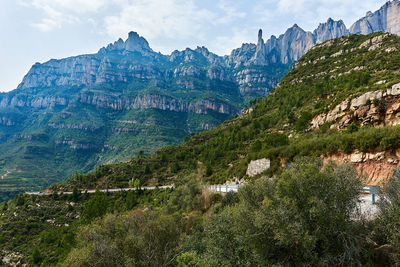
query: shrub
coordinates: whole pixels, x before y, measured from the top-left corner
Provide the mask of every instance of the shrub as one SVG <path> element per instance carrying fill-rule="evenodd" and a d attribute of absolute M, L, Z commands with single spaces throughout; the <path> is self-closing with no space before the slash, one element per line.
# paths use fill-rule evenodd
<path fill-rule="evenodd" d="M 299 119 L 296 120 L 295 125 L 295 130 L 299 132 L 304 130 L 308 127 L 310 122 L 312 118 L 312 114 L 309 112 L 305 111 L 304 110 L 299 118 Z"/>
<path fill-rule="evenodd" d="M 281 265 L 285 266 L 320 265 L 356 265 L 361 263 L 364 252 L 360 237 L 364 234 L 365 229 L 360 221 L 354 219 L 354 211 L 357 204 L 360 187 L 360 182 L 356 177 L 356 171 L 351 166 L 340 166 L 330 163 L 321 171 L 319 159 L 303 159 L 294 163 L 277 178 L 263 178 L 239 190 L 239 203 L 234 206 L 228 206 L 206 225 L 204 241 L 205 245 L 204 257 L 215 265 L 228 266 L 238 265 L 249 266 Z"/>
<path fill-rule="evenodd" d="M 379 212 L 378 218 L 375 224 L 375 232 L 381 244 L 386 244 L 387 248 L 386 251 L 385 256 L 389 257 L 392 261 L 391 265 L 400 265 L 400 233 L 398 230 L 400 227 L 400 181 L 400 177 L 396 177 L 391 181 L 384 186 L 383 189 L 384 197 L 381 197 L 377 204 Z"/>
<path fill-rule="evenodd" d="M 353 133 L 358 131 L 359 130 L 359 126 L 354 122 L 351 123 L 347 126 L 346 131 L 348 133 Z"/>

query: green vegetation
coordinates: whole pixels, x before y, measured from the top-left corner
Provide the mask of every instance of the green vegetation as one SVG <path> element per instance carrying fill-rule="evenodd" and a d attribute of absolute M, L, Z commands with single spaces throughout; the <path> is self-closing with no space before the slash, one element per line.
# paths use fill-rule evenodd
<path fill-rule="evenodd" d="M 330 129 L 333 122 L 327 122 L 318 129 L 310 129 L 310 121 L 314 116 L 330 110 L 347 98 L 357 96 L 367 91 L 384 90 L 399 82 L 400 37 L 386 36 L 381 46 L 374 51 L 359 45 L 379 34 L 366 36 L 350 36 L 317 46 L 304 56 L 267 98 L 252 100 L 249 112 L 226 121 L 215 129 L 191 134 L 182 145 L 163 147 L 153 154 L 138 151 L 138 156 L 127 162 L 103 165 L 86 174 L 74 174 L 69 180 L 51 185 L 52 190 L 76 190 L 71 196 L 56 195 L 39 197 L 19 195 L 12 201 L 3 204 L 5 229 L 2 239 L 6 249 L 22 253 L 24 261 L 49 266 L 56 264 L 71 266 L 290 266 L 300 265 L 349 266 L 355 265 L 380 266 L 399 264 L 400 243 L 397 231 L 399 224 L 400 187 L 396 179 L 384 189 L 386 198 L 378 206 L 379 210 L 376 218 L 364 217 L 357 208 L 361 182 L 352 167 L 327 163 L 322 168 L 321 157 L 339 153 L 349 154 L 356 149 L 365 152 L 396 150 L 400 147 L 400 126 L 365 127 L 354 119 L 345 130 Z M 105 194 L 98 191 L 92 195 L 79 193 L 76 189 L 134 187 L 138 189 L 145 185 L 162 185 L 174 183 L 176 189 Z M 249 182 L 236 193 L 215 194 L 205 189 L 204 185 L 224 182 L 244 178 Z M 271 168 L 259 175 L 251 178 L 246 176 L 248 162 L 262 158 L 271 158 Z M 48 244 L 42 240 L 42 232 L 58 229 L 56 242 Z M 36 223 L 27 242 L 22 243 L 23 227 L 31 221 Z M 45 218 L 32 220 L 42 209 L 61 226 L 48 225 Z M 385 52 L 390 46 L 398 50 L 392 53 Z M 68 205 L 72 198 L 75 205 Z M 14 212 L 25 216 L 13 216 Z M 387 83 L 376 83 L 384 79 Z"/>
<path fill-rule="evenodd" d="M 3 257 L 11 251 L 21 253 L 21 263 L 26 263 L 30 265 L 54 266 L 64 261 L 71 249 L 75 247 L 77 243 L 76 231 L 82 226 L 88 225 L 106 214 L 121 213 L 149 205 L 160 206 L 170 198 L 171 190 L 167 190 L 135 191 L 109 194 L 98 192 L 94 194 L 60 195 L 40 196 L 19 194 L 13 201 L 0 203 L 0 220 L 2 229 L 0 237 L 0 256 Z"/>
<path fill-rule="evenodd" d="M 375 219 L 366 219 L 357 207 L 361 184 L 352 166 L 330 163 L 321 168 L 321 161 L 316 158 L 303 158 L 294 162 L 290 168 L 271 178 L 261 177 L 241 188 L 238 193 L 231 192 L 223 196 L 203 188 L 196 174 L 176 179 L 178 187 L 174 189 L 112 193 L 80 194 L 78 202 L 70 203 L 74 196 L 30 196 L 22 195 L 2 207 L 3 230 L 1 237 L 4 251 L 18 251 L 21 256 L 20 262 L 31 265 L 50 266 L 169 266 L 249 266 L 340 265 L 344 266 L 355 265 L 379 266 L 398 263 L 399 246 L 396 230 L 400 222 L 397 212 L 400 201 L 400 188 L 397 181 L 389 185 L 384 191 L 388 198 L 379 204 L 380 211 Z M 42 216 L 37 214 L 38 210 L 47 210 Z M 25 238 L 25 231 L 29 231 L 29 239 Z M 24 216 L 13 216 L 15 211 Z M 44 218 L 57 218 L 50 222 Z M 26 227 L 28 221 L 34 226 Z"/>

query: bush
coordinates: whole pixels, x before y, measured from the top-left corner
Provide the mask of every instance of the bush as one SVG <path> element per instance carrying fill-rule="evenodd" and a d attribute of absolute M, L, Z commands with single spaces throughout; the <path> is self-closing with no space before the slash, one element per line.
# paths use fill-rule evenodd
<path fill-rule="evenodd" d="M 312 114 L 310 112 L 304 111 L 303 111 L 300 116 L 295 123 L 295 130 L 299 132 L 304 130 L 308 127 L 310 122 L 312 118 Z"/>
<path fill-rule="evenodd" d="M 359 130 L 359 126 L 354 122 L 350 123 L 347 127 L 346 132 L 349 133 L 353 133 L 358 131 Z"/>
<path fill-rule="evenodd" d="M 65 266 L 71 266 L 75 267 L 84 266 L 172 266 L 180 252 L 178 248 L 182 226 L 180 216 L 173 216 L 161 214 L 154 212 L 143 212 L 137 211 L 126 215 L 120 216 L 112 215 L 108 215 L 101 220 L 90 225 L 82 227 L 78 233 L 78 244 L 77 248 L 73 249 L 66 260 Z"/>
<path fill-rule="evenodd" d="M 37 248 L 39 247 L 35 247 L 33 250 L 32 255 L 31 254 L 32 261 L 35 265 L 39 265 L 40 261 L 41 263 L 43 259 L 43 256 L 41 254 L 39 249 Z"/>
<path fill-rule="evenodd" d="M 101 217 L 107 213 L 108 207 L 108 202 L 107 198 L 104 193 L 103 193 L 98 190 L 97 189 L 93 197 L 88 201 L 85 204 L 83 211 L 84 216 L 86 220 L 90 221 L 96 218 Z"/>
<path fill-rule="evenodd" d="M 384 197 L 381 197 L 377 204 L 379 212 L 378 218 L 375 224 L 376 228 L 374 232 L 377 234 L 381 244 L 389 245 L 389 249 L 386 250 L 387 252 L 385 256 L 389 257 L 392 261 L 392 265 L 400 265 L 400 232 L 397 230 L 400 229 L 400 181 L 399 177 L 397 177 L 385 185 L 383 189 Z"/>
<path fill-rule="evenodd" d="M 287 266 L 318 265 L 356 265 L 361 263 L 365 251 L 361 241 L 365 230 L 361 222 L 354 217 L 360 191 L 360 182 L 356 177 L 356 171 L 351 166 L 340 166 L 330 163 L 321 170 L 319 159 L 303 159 L 294 163 L 289 169 L 284 171 L 279 178 L 263 178 L 240 189 L 238 194 L 239 204 L 228 206 L 205 226 L 204 251 L 202 256 L 214 265 L 229 266 L 254 266 L 279 265 Z"/>
<path fill-rule="evenodd" d="M 238 193 L 231 191 L 229 192 L 228 192 L 222 200 L 221 203 L 221 207 L 224 208 L 228 206 L 231 206 L 237 203 L 239 203 L 239 198 Z"/>

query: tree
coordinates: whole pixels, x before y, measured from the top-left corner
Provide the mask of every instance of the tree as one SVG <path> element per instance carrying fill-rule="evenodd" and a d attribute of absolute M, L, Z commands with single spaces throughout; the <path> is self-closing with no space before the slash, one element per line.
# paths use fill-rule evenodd
<path fill-rule="evenodd" d="M 33 249 L 32 256 L 31 254 L 32 261 L 35 265 L 39 265 L 39 263 L 43 260 L 43 256 L 42 256 L 38 247 L 36 247 Z"/>
<path fill-rule="evenodd" d="M 78 241 L 77 247 L 71 251 L 65 262 L 65 266 L 71 266 L 75 267 L 84 266 L 102 266 L 106 267 L 121 266 L 174 266 L 176 257 L 180 254 L 181 250 L 179 247 L 183 227 L 180 216 L 166 215 L 151 211 L 143 213 L 139 211 L 130 215 L 117 216 L 112 214 L 106 216 L 102 219 L 80 229 L 77 235 Z"/>
<path fill-rule="evenodd" d="M 296 120 L 295 125 L 295 130 L 300 132 L 301 131 L 305 130 L 308 126 L 312 118 L 312 114 L 309 112 L 305 111 L 304 110 L 299 118 L 299 119 Z"/>
<path fill-rule="evenodd" d="M 98 217 L 101 217 L 107 213 L 108 207 L 108 202 L 107 198 L 104 193 L 103 193 L 98 190 L 96 190 L 93 197 L 88 201 L 86 203 L 83 210 L 83 213 L 86 220 L 90 221 Z"/>
<path fill-rule="evenodd" d="M 8 210 L 8 202 L 3 202 L 4 204 L 3 205 L 3 209 L 1 210 L 6 211 Z"/>
<path fill-rule="evenodd" d="M 358 131 L 359 130 L 359 126 L 354 122 L 353 122 L 347 126 L 346 132 L 349 133 L 353 133 Z"/>
<path fill-rule="evenodd" d="M 361 237 L 365 234 L 362 222 L 357 219 L 356 207 L 361 186 L 354 169 L 350 166 L 343 166 L 330 163 L 322 169 L 320 161 L 315 159 L 303 159 L 292 164 L 291 168 L 284 171 L 278 178 L 262 178 L 240 189 L 238 194 L 239 200 L 237 204 L 225 206 L 221 213 L 212 218 L 205 226 L 203 241 L 204 249 L 197 251 L 213 265 L 230 266 L 308 265 L 355 265 L 360 264 L 364 251 Z"/>
<path fill-rule="evenodd" d="M 136 190 L 140 190 L 141 188 L 141 184 L 140 179 L 136 179 L 134 182 L 134 186 Z"/>
<path fill-rule="evenodd" d="M 261 150 L 262 148 L 262 144 L 260 140 L 257 140 L 252 144 L 251 149 L 253 152 L 257 152 Z"/>
<path fill-rule="evenodd" d="M 144 151 L 142 150 L 140 150 L 138 154 L 140 156 L 138 157 L 143 157 L 144 155 Z"/>
<path fill-rule="evenodd" d="M 72 193 L 72 201 L 74 202 L 78 202 L 80 197 L 80 192 L 75 186 Z"/>
<path fill-rule="evenodd" d="M 126 200 L 126 207 L 129 211 L 130 210 L 134 207 L 136 206 L 137 202 L 136 195 L 134 191 L 130 191 L 127 193 Z"/>
<path fill-rule="evenodd" d="M 144 173 L 146 174 L 150 174 L 151 172 L 150 166 L 148 164 L 147 166 L 146 164 Z"/>
<path fill-rule="evenodd" d="M 209 164 L 207 164 L 206 167 L 205 175 L 208 177 L 212 175 L 213 171 L 211 165 Z"/>
<path fill-rule="evenodd" d="M 189 251 L 183 253 L 177 257 L 177 267 L 193 267 L 212 266 L 208 264 L 203 260 L 199 259 L 197 255 L 194 251 Z"/>
<path fill-rule="evenodd" d="M 381 241 L 380 243 L 387 246 L 388 248 L 385 256 L 390 258 L 392 262 L 386 265 L 395 265 L 397 266 L 400 262 L 400 234 L 398 230 L 400 227 L 400 179 L 399 170 L 397 169 L 394 176 L 393 180 L 387 183 L 383 188 L 383 195 L 377 203 L 378 208 L 379 212 L 377 218 L 378 218 L 375 224 L 376 228 L 374 231 L 377 234 L 376 239 Z"/>
<path fill-rule="evenodd" d="M 15 198 L 15 202 L 17 206 L 21 206 L 25 204 L 25 199 L 24 194 L 18 194 Z"/>

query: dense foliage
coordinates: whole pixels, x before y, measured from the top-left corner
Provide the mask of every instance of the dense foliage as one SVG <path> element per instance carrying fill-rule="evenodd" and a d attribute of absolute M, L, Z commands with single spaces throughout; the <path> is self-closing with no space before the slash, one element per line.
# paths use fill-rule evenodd
<path fill-rule="evenodd" d="M 19 262 L 31 265 L 53 266 L 57 263 L 61 266 L 257 266 L 276 265 L 281 266 L 316 265 L 362 265 L 379 266 L 398 262 L 400 247 L 396 230 L 400 224 L 398 213 L 400 198 L 400 186 L 396 180 L 385 188 L 385 196 L 378 205 L 380 211 L 374 220 L 360 212 L 359 199 L 361 183 L 353 167 L 331 163 L 321 168 L 321 161 L 316 158 L 304 158 L 296 161 L 279 175 L 271 178 L 262 177 L 241 188 L 238 193 L 231 192 L 223 196 L 212 192 L 202 186 L 195 174 L 177 179 L 177 189 L 105 193 L 65 195 L 37 196 L 20 195 L 14 200 L 2 205 L 2 230 L 1 239 L 3 256 L 11 251 L 19 252 Z"/>

